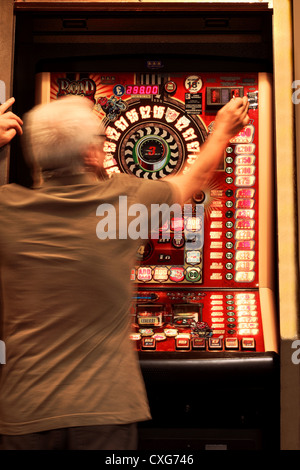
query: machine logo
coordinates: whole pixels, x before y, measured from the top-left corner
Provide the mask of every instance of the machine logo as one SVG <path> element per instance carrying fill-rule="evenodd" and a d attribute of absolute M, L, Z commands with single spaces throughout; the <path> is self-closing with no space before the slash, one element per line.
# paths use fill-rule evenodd
<path fill-rule="evenodd" d="M 58 87 L 57 98 L 71 94 L 72 95 L 78 95 L 86 97 L 95 103 L 94 97 L 96 90 L 96 86 L 95 82 L 91 79 L 85 78 L 87 79 L 75 80 L 70 80 L 66 78 L 58 78 L 57 81 Z"/>

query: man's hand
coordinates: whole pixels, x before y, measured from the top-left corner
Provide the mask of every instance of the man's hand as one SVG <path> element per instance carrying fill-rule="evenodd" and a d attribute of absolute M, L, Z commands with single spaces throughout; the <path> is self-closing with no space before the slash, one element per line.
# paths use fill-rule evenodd
<path fill-rule="evenodd" d="M 210 134 L 206 142 L 202 147 L 197 159 L 190 169 L 187 173 L 168 177 L 166 178 L 175 188 L 179 203 L 184 204 L 195 193 L 201 190 L 205 190 L 212 176 L 213 171 L 218 167 L 220 161 L 224 156 L 224 151 L 230 139 L 236 135 L 243 127 L 249 123 L 248 110 L 249 105 L 246 97 L 233 99 L 228 103 L 217 113 L 212 134 Z"/>
<path fill-rule="evenodd" d="M 222 108 L 217 113 L 214 125 L 213 132 L 217 132 L 224 140 L 228 141 L 234 136 L 245 126 L 249 123 L 248 110 L 249 105 L 248 100 L 246 96 L 242 98 L 234 98 L 230 101 Z"/>
<path fill-rule="evenodd" d="M 0 106 L 0 148 L 8 143 L 14 138 L 16 134 L 22 135 L 23 132 L 22 129 L 23 122 L 21 118 L 10 111 L 6 112 L 12 105 L 15 101 L 15 98 L 10 98 L 4 103 Z"/>

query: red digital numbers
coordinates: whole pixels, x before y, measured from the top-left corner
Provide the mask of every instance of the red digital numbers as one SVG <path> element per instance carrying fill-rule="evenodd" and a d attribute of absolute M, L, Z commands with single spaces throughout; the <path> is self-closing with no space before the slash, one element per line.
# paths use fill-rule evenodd
<path fill-rule="evenodd" d="M 159 90 L 159 89 L 158 85 L 127 85 L 126 88 L 126 94 L 129 95 L 153 95 L 158 94 Z"/>

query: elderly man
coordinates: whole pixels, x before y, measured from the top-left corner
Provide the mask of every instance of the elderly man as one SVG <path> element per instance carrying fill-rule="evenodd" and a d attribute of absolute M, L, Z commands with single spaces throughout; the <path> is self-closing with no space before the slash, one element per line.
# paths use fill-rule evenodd
<path fill-rule="evenodd" d="M 128 311 L 131 301 L 130 270 L 134 262 L 137 240 L 120 236 L 118 224 L 114 236 L 101 239 L 95 234 L 98 221 L 97 209 L 100 205 L 109 204 L 114 206 L 119 221 L 119 196 L 126 196 L 128 207 L 136 203 L 145 205 L 183 203 L 199 188 L 204 188 L 218 164 L 229 139 L 248 123 L 246 98 L 233 100 L 217 113 L 214 131 L 201 151 L 201 155 L 189 173 L 158 181 L 141 180 L 133 176 L 120 174 L 108 179 L 97 179 L 94 172 L 86 171 L 86 161 L 101 160 L 103 154 L 95 139 L 101 132 L 99 121 L 93 112 L 89 101 L 81 97 L 67 97 L 33 108 L 24 119 L 25 154 L 34 172 L 41 172 L 43 183 L 32 190 L 13 184 L 0 187 L 0 251 L 3 335 L 7 353 L 6 364 L 1 366 L 0 403 L 0 449 L 109 449 L 120 450 L 136 448 L 136 422 L 151 419 L 144 385 L 136 355 L 129 341 L 129 322 Z"/>

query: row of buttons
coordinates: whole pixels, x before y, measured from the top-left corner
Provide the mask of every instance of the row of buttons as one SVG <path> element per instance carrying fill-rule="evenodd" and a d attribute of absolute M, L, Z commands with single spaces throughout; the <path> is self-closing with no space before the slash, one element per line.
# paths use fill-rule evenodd
<path fill-rule="evenodd" d="M 229 146 L 226 150 L 227 154 L 226 160 L 227 164 L 235 163 L 236 167 L 235 173 L 236 177 L 235 182 L 232 177 L 227 176 L 225 182 L 230 185 L 234 183 L 237 188 L 236 212 L 231 211 L 235 203 L 231 200 L 226 200 L 226 206 L 228 209 L 225 215 L 228 220 L 225 225 L 228 229 L 235 228 L 235 237 L 232 231 L 228 231 L 225 235 L 227 239 L 235 238 L 238 244 L 235 255 L 236 261 L 235 265 L 229 261 L 225 266 L 228 271 L 225 276 L 227 280 L 235 279 L 236 282 L 252 282 L 255 277 L 255 269 L 254 256 L 255 232 L 254 228 L 255 222 L 255 211 L 253 208 L 255 204 L 254 195 L 255 191 L 253 188 L 255 181 L 255 167 L 254 163 L 255 159 L 254 152 L 255 146 L 252 142 L 254 131 L 254 127 L 250 124 L 237 136 L 230 140 L 231 144 L 238 144 L 235 149 L 236 153 L 235 162 L 233 156 L 227 155 L 233 153 L 233 148 Z M 227 174 L 233 173 L 233 167 L 227 166 L 225 170 Z M 227 197 L 233 196 L 233 189 L 229 189 L 225 192 Z M 229 219 L 235 218 L 235 224 Z M 233 267 L 235 271 L 235 275 L 232 273 Z"/>
<path fill-rule="evenodd" d="M 202 276 L 202 271 L 200 267 L 195 266 L 191 266 L 184 268 L 181 266 L 157 266 L 153 267 L 149 266 L 141 266 L 137 270 L 133 269 L 131 271 L 131 275 L 130 280 L 135 281 L 149 282 L 152 280 L 159 282 L 164 282 L 169 280 L 175 282 L 181 282 L 185 280 L 189 282 L 197 282 L 201 280 Z"/>
<path fill-rule="evenodd" d="M 224 340 L 221 338 L 192 338 L 192 339 L 180 337 L 175 339 L 175 349 L 178 350 L 208 350 L 215 351 L 230 350 L 234 351 L 241 350 L 250 350 L 254 351 L 256 347 L 254 338 L 243 338 L 240 340 L 235 337 L 225 338 Z M 142 350 L 156 350 L 156 342 L 155 338 L 149 337 L 144 337 L 141 344 Z"/>

